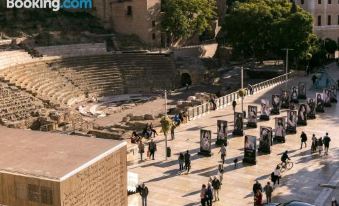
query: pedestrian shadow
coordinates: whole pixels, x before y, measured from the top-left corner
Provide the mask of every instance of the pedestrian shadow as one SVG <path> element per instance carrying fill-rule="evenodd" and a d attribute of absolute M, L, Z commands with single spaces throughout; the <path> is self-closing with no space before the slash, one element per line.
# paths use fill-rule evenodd
<path fill-rule="evenodd" d="M 198 194 L 199 192 L 200 194 L 200 190 L 196 190 L 198 191 L 194 191 L 186 194 L 181 197 L 186 197 Z M 196 203 L 192 203 L 190 204 L 194 204 Z"/>

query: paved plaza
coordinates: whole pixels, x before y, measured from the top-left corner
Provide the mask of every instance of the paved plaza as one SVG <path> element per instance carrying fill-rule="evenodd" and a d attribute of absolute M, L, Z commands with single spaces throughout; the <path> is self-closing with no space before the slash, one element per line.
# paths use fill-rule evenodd
<path fill-rule="evenodd" d="M 271 148 L 271 154 L 263 155 L 257 154 L 257 165 L 245 165 L 241 162 L 243 155 L 244 137 L 230 137 L 226 157 L 224 178 L 220 193 L 220 201 L 214 204 L 218 206 L 240 206 L 253 205 L 252 185 L 256 179 L 264 186 L 270 179 L 270 175 L 280 160 L 281 155 L 285 150 L 289 150 L 289 155 L 295 166 L 289 171 L 282 173 L 282 179 L 279 186 L 275 187 L 273 194 L 273 202 L 283 202 L 294 199 L 314 203 L 318 206 L 330 205 L 328 200 L 334 196 L 339 200 L 338 191 L 318 186 L 321 184 L 339 184 L 339 143 L 338 139 L 339 111 L 339 104 L 332 104 L 331 108 L 326 108 L 325 113 L 317 115 L 317 119 L 308 121 L 308 126 L 297 127 L 297 134 L 286 136 L 286 143 L 275 143 Z M 202 184 L 207 184 L 209 177 L 217 174 L 217 166 L 221 163 L 220 159 L 219 148 L 215 147 L 217 120 L 227 120 L 229 124 L 228 129 L 230 134 L 233 129 L 233 113 L 232 106 L 230 105 L 225 108 L 210 113 L 198 119 L 192 121 L 177 128 L 175 140 L 168 142 L 172 150 L 172 156 L 164 162 L 164 142 L 162 136 L 156 137 L 158 150 L 156 154 L 156 160 L 147 160 L 129 167 L 129 171 L 139 174 L 140 182 L 144 182 L 149 187 L 148 206 L 192 206 L 199 205 L 200 199 L 199 195 Z M 332 140 L 328 157 L 310 153 L 311 137 L 313 133 L 318 137 L 324 136 L 327 131 Z M 246 97 L 244 101 L 244 108 L 246 112 L 248 104 L 260 106 L 260 99 L 265 98 L 271 100 L 271 95 L 280 93 L 281 89 L 285 88 L 285 83 L 278 86 L 267 88 L 251 96 Z M 199 150 L 200 128 L 212 130 L 212 157 L 205 157 L 198 155 Z M 192 168 L 189 174 L 178 174 L 178 153 L 190 150 L 192 162 Z M 270 126 L 274 129 L 274 117 L 287 116 L 285 109 L 279 115 L 271 116 L 270 121 L 259 121 L 257 129 L 245 129 L 244 134 L 259 136 L 259 126 Z M 311 76 L 297 78 L 287 83 L 289 88 L 301 81 L 307 82 L 309 89 L 311 85 Z M 300 149 L 300 131 L 305 131 L 308 136 L 307 148 Z M 142 205 L 138 193 L 129 197 L 129 206 Z M 331 65 L 330 74 L 334 80 L 339 79 L 339 70 L 335 65 Z M 240 161 L 237 168 L 233 168 L 233 159 L 237 157 Z M 315 98 L 315 91 L 307 90 L 307 96 Z M 238 100 L 237 111 L 242 109 Z"/>

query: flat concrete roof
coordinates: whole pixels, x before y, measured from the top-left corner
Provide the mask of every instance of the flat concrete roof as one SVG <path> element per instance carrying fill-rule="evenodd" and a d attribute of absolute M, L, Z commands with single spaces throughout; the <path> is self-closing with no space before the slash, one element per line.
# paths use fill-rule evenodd
<path fill-rule="evenodd" d="M 11 173 L 27 176 L 31 176 L 59 181 L 65 179 L 106 156 L 126 145 L 126 142 L 120 141 L 102 139 L 53 133 L 35 131 L 18 129 L 11 129 L 0 126 L 0 172 Z"/>

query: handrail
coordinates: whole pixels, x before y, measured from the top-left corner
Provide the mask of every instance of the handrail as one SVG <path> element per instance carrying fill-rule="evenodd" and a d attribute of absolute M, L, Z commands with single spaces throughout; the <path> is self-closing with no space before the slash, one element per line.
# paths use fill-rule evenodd
<path fill-rule="evenodd" d="M 253 93 L 257 92 L 273 85 L 277 85 L 286 82 L 286 74 L 287 76 L 287 81 L 292 78 L 295 74 L 294 72 L 289 72 L 289 73 L 275 77 L 271 79 L 252 85 L 253 91 Z M 210 102 L 206 102 L 199 105 L 191 107 L 187 109 L 188 120 L 190 121 L 200 117 L 203 116 L 211 111 L 212 111 L 211 104 Z M 216 99 L 215 100 L 216 105 L 216 109 L 220 109 L 225 107 L 230 104 L 235 100 L 236 100 L 240 99 L 239 92 L 240 89 L 236 91 Z M 250 95 L 249 89 L 245 89 L 246 95 Z"/>

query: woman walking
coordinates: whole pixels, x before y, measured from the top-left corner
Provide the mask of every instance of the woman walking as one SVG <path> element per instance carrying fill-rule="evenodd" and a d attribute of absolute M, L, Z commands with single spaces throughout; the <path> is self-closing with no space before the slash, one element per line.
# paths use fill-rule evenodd
<path fill-rule="evenodd" d="M 317 145 L 319 153 L 320 157 L 323 150 L 323 141 L 321 136 L 317 141 Z"/>
<path fill-rule="evenodd" d="M 180 153 L 178 158 L 179 164 L 179 172 L 182 172 L 184 169 L 184 157 L 183 153 Z"/>

